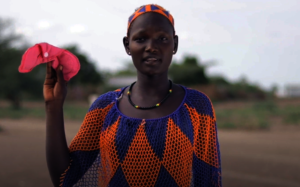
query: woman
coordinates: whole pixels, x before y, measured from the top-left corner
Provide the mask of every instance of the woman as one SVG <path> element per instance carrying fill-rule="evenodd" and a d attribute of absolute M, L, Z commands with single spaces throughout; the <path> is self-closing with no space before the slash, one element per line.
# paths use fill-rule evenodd
<path fill-rule="evenodd" d="M 63 115 L 63 105 L 66 94 L 66 84 L 63 79 L 62 66 L 55 70 L 51 69 L 51 62 L 47 67 L 47 74 L 44 86 L 44 96 L 46 104 L 47 122 L 47 139 L 46 144 L 48 168 L 53 182 L 55 186 L 137 186 L 221 186 L 221 167 L 216 125 L 216 119 L 213 107 L 208 97 L 202 93 L 173 83 L 168 78 L 168 69 L 172 60 L 172 56 L 178 51 L 178 37 L 175 33 L 173 16 L 159 5 L 149 5 L 139 7 L 129 19 L 127 31 L 127 36 L 122 39 L 127 54 L 131 56 L 137 71 L 137 81 L 127 87 L 101 95 L 91 106 L 79 131 L 68 148 L 65 137 Z"/>

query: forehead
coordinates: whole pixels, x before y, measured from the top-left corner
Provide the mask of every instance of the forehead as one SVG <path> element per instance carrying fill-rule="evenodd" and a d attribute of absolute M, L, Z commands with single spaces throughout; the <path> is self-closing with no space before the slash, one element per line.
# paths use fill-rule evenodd
<path fill-rule="evenodd" d="M 160 13 L 149 12 L 141 15 L 134 20 L 129 29 L 130 35 L 132 35 L 136 33 L 141 31 L 158 32 L 166 32 L 172 34 L 174 30 L 172 25 L 168 19 L 162 15 L 158 14 Z"/>

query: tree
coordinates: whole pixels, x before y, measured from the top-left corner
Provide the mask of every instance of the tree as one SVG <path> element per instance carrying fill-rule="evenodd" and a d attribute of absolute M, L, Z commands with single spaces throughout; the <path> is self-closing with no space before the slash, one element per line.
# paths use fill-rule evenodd
<path fill-rule="evenodd" d="M 64 48 L 69 51 L 73 54 L 79 59 L 80 63 L 80 69 L 77 75 L 72 78 L 69 82 L 68 87 L 68 94 L 67 99 L 76 100 L 86 100 L 91 94 L 100 93 L 102 92 L 103 87 L 101 87 L 105 80 L 105 73 L 103 72 L 101 73 L 96 69 L 95 62 L 89 59 L 87 55 L 80 51 L 78 46 L 73 44 L 74 45 L 69 45 L 62 48 Z"/>
<path fill-rule="evenodd" d="M 230 82 L 224 77 L 220 75 L 216 75 L 218 76 L 214 76 L 210 77 L 210 83 L 213 84 L 222 86 L 226 86 L 230 85 Z"/>
<path fill-rule="evenodd" d="M 104 82 L 104 77 L 97 71 L 95 66 L 95 62 L 91 61 L 84 53 L 80 52 L 78 46 L 76 45 L 69 45 L 63 48 L 67 50 L 68 50 L 78 58 L 80 62 L 80 69 L 77 75 L 71 79 L 69 83 L 71 86 L 76 85 L 87 85 L 85 84 L 94 85 L 98 85 Z"/>
<path fill-rule="evenodd" d="M 11 103 L 14 109 L 19 109 L 21 106 L 21 101 L 24 96 L 36 98 L 42 98 L 43 82 L 44 82 L 46 69 L 45 65 L 40 65 L 36 67 L 29 73 L 24 74 L 18 72 L 18 68 L 20 64 L 23 55 L 26 50 L 30 45 L 27 44 L 23 36 L 15 33 L 14 22 L 10 19 L 0 19 L 0 61 L 1 65 L 0 72 L 0 97 L 3 98 L 8 99 Z M 79 85 L 95 85 L 99 84 L 103 82 L 103 78 L 100 73 L 98 73 L 93 62 L 89 60 L 87 56 L 79 52 L 77 45 L 71 45 L 65 48 L 77 56 L 81 64 L 81 68 L 78 74 L 70 80 L 70 86 Z"/>
<path fill-rule="evenodd" d="M 114 72 L 114 76 L 136 76 L 137 74 L 136 68 L 135 68 L 134 64 L 130 61 L 126 62 L 125 61 L 125 65 L 124 68 L 123 68 L 115 73 Z"/>
<path fill-rule="evenodd" d="M 170 76 L 174 82 L 187 86 L 203 84 L 207 84 L 209 83 L 209 79 L 207 75 L 206 74 L 206 70 L 207 66 L 198 62 L 200 61 L 194 56 L 185 56 L 182 62 L 178 63 L 172 63 L 170 67 L 169 72 Z"/>
<path fill-rule="evenodd" d="M 28 92 L 37 93 L 37 89 L 36 86 L 39 85 L 37 80 L 35 78 L 36 74 L 31 74 L 30 76 L 26 76 L 18 72 L 18 67 L 21 61 L 22 55 L 25 51 L 27 45 L 23 39 L 23 35 L 19 35 L 14 32 L 14 24 L 12 20 L 8 19 L 0 19 L 0 61 L 1 65 L 0 72 L 0 83 L 1 93 L 0 91 L 1 96 L 7 99 L 11 102 L 14 109 L 19 109 L 21 105 L 21 99 L 22 93 Z"/>

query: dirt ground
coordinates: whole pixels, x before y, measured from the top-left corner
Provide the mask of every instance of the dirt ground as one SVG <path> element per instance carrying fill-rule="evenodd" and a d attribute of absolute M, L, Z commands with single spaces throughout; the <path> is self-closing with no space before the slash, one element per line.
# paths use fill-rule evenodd
<path fill-rule="evenodd" d="M 221 148 L 223 185 L 225 187 L 300 187 L 300 128 L 276 128 L 269 131 L 219 131 L 219 139 Z M 0 125 L 4 130 L 0 134 L 0 187 L 51 187 L 52 185 L 47 171 L 45 153 L 45 126 L 44 121 L 35 119 L 24 119 L 20 120 L 4 119 L 0 119 Z M 81 123 L 80 121 L 66 121 L 66 130 L 68 142 L 70 142 L 78 130 Z"/>

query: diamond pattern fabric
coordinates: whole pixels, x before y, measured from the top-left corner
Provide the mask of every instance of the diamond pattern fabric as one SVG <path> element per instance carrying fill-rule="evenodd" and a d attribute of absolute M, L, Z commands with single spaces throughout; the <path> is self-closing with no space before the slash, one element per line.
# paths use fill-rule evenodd
<path fill-rule="evenodd" d="M 148 12 L 153 12 L 158 13 L 164 16 L 169 20 L 173 27 L 174 27 L 174 20 L 172 15 L 166 10 L 162 7 L 158 5 L 154 4 L 150 4 L 143 6 L 136 10 L 129 18 L 128 23 L 127 32 L 131 25 L 134 20 L 141 15 Z"/>
<path fill-rule="evenodd" d="M 184 100 L 178 109 L 170 115 L 157 119 L 142 119 L 130 118 L 122 114 L 118 109 L 118 98 L 125 88 L 110 92 L 100 96 L 92 105 L 87 114 L 78 133 L 74 138 L 69 147 L 71 161 L 69 167 L 61 177 L 61 187 L 68 187 L 74 186 L 91 187 L 97 186 L 106 187 L 114 187 L 118 186 L 135 187 L 141 186 L 146 187 L 162 186 L 197 187 L 222 187 L 220 152 L 217 133 L 215 112 L 209 98 L 201 92 L 183 87 L 186 93 Z"/>

